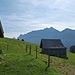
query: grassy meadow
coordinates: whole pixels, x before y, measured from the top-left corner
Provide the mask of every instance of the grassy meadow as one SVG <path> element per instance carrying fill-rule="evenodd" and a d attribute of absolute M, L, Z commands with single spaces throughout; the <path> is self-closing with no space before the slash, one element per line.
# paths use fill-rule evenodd
<path fill-rule="evenodd" d="M 51 56 L 50 59 L 51 59 L 50 62 L 50 67 L 46 70 L 45 70 L 47 67 L 47 57 L 49 56 L 41 54 L 40 55 L 41 49 L 40 50 L 39 45 L 33 44 L 26 42 L 18 40 L 11 39 L 7 38 L 0 38 L 0 50 L 2 50 L 2 53 L 0 55 L 0 75 L 75 75 L 75 54 L 69 52 L 67 53 L 68 57 L 68 60 L 60 58 L 54 57 Z M 36 54 L 35 49 L 36 51 L 36 45 L 38 49 L 38 56 L 36 60 Z M 31 54 L 29 54 L 30 47 L 29 47 L 31 44 Z M 28 45 L 28 50 L 26 53 L 26 45 Z"/>

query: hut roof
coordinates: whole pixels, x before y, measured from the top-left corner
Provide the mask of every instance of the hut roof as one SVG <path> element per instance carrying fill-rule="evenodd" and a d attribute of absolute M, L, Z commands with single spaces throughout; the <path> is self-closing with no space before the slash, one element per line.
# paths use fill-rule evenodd
<path fill-rule="evenodd" d="M 0 29 L 2 33 L 4 33 L 1 22 L 0 20 Z"/>
<path fill-rule="evenodd" d="M 65 48 L 63 44 L 60 39 L 42 39 L 40 44 L 40 48 L 53 48 L 51 49 L 58 48 Z"/>
<path fill-rule="evenodd" d="M 3 28 L 0 20 L 0 38 L 3 38 L 4 37 L 4 33 Z"/>

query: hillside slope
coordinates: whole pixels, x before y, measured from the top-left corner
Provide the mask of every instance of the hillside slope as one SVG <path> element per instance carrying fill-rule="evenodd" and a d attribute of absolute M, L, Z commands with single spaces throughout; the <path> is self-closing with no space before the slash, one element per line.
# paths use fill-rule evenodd
<path fill-rule="evenodd" d="M 47 66 L 47 62 L 46 64 L 47 60 L 47 55 L 40 54 L 41 50 L 39 47 L 39 45 L 37 45 L 29 43 L 17 40 L 10 39 L 6 38 L 2 38 L 4 39 L 0 39 L 0 50 L 4 51 L 2 52 L 4 53 L 0 54 L 0 75 L 75 75 L 75 61 L 74 57 L 75 59 L 75 54 L 69 53 L 68 54 L 69 59 L 67 60 L 55 57 L 51 57 L 51 65 L 47 70 L 46 72 L 45 70 Z M 35 59 L 35 53 L 36 45 L 38 48 L 38 59 Z M 30 46 L 31 44 L 32 49 L 31 56 L 29 53 Z M 26 45 L 29 45 L 28 47 L 28 51 L 26 54 Z"/>

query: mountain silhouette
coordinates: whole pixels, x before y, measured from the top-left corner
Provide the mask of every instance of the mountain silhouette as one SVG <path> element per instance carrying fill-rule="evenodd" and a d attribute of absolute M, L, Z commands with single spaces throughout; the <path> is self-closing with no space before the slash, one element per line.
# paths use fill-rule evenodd
<path fill-rule="evenodd" d="M 64 46 L 68 48 L 69 51 L 70 46 L 75 45 L 75 37 L 74 33 L 75 35 L 75 30 L 72 30 L 67 28 L 62 31 L 61 32 L 57 30 L 52 27 L 50 28 L 46 28 L 42 30 L 33 31 L 23 35 L 22 34 L 18 37 L 21 41 L 23 39 L 27 42 L 33 43 L 36 44 L 40 44 L 41 39 L 61 39 L 62 43 L 63 41 Z"/>

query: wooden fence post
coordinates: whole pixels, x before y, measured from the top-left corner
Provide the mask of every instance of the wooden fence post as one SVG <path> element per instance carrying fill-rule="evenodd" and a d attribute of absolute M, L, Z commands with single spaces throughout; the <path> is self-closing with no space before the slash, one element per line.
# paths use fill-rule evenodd
<path fill-rule="evenodd" d="M 30 53 L 28 54 L 31 54 L 31 44 L 30 47 Z"/>
<path fill-rule="evenodd" d="M 37 58 L 37 45 L 36 47 L 36 60 Z"/>
<path fill-rule="evenodd" d="M 48 50 L 48 68 L 50 65 L 50 50 Z"/>

